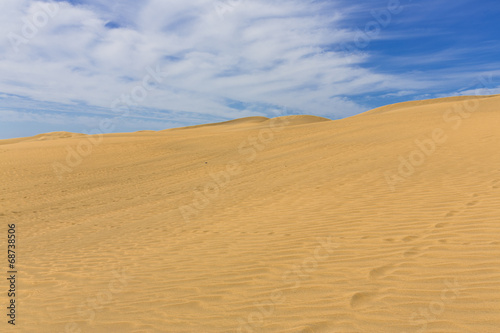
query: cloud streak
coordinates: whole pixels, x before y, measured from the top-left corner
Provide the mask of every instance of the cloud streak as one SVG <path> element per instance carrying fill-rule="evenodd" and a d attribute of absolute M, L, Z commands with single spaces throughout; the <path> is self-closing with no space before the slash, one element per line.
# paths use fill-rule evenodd
<path fill-rule="evenodd" d="M 355 40 L 358 26 L 346 25 L 364 6 L 353 7 L 339 1 L 236 1 L 230 11 L 221 16 L 212 0 L 195 0 L 183 2 L 170 0 L 152 0 L 141 2 L 123 1 L 116 5 L 103 0 L 56 2 L 58 10 L 28 43 L 19 44 L 17 53 L 8 37 L 0 40 L 0 93 L 45 103 L 59 103 L 61 107 L 73 106 L 82 112 L 100 110 L 104 116 L 113 116 L 111 106 L 114 100 L 131 91 L 146 75 L 148 66 L 159 65 L 166 74 L 163 82 L 132 110 L 131 117 L 143 117 L 153 122 L 158 118 L 150 113 L 167 117 L 177 113 L 191 114 L 191 119 L 208 120 L 221 120 L 253 115 L 266 115 L 265 107 L 286 107 L 297 112 L 339 118 L 365 111 L 369 106 L 359 102 L 353 96 L 376 93 L 403 96 L 399 91 L 414 91 L 427 89 L 435 84 L 424 75 L 409 76 L 377 70 L 370 63 L 370 50 L 346 54 L 338 46 Z M 23 26 L 48 3 L 41 1 L 20 0 L 3 2 L 2 12 L 13 13 L 0 23 L 0 30 L 21 35 Z M 388 28 L 387 36 L 383 30 L 375 40 L 386 39 L 395 33 Z M 26 112 L 15 107 L 15 100 L 11 98 L 9 112 Z M 178 119 L 170 119 L 169 123 L 178 123 Z"/>

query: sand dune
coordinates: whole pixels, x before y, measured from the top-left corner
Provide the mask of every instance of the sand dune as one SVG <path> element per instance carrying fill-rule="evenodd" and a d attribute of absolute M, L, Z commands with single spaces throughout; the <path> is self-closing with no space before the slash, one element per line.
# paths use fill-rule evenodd
<path fill-rule="evenodd" d="M 229 122 L 164 131 L 111 134 L 101 138 L 82 135 L 50 134 L 33 139 L 0 140 L 0 221 L 18 225 L 19 298 L 17 331 L 22 332 L 481 332 L 498 332 L 500 325 L 500 130 L 500 96 L 443 99 L 396 104 L 338 121 L 309 116 L 272 118 L 254 117 Z M 6 238 L 1 236 L 0 246 L 6 249 Z"/>
<path fill-rule="evenodd" d="M 268 120 L 270 118 L 264 117 L 247 117 L 243 118 L 227 121 L 226 122 L 214 123 L 198 125 L 185 127 L 169 129 L 163 131 L 168 132 L 182 130 L 187 130 L 202 128 L 206 129 L 208 127 L 214 127 L 214 126 L 218 128 L 222 126 L 226 126 L 228 125 L 232 126 L 239 125 L 252 125 L 259 124 Z"/>

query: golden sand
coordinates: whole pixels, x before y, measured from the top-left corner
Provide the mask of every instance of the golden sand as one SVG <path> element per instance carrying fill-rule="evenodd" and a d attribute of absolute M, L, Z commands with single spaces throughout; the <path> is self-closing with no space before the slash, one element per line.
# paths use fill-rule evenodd
<path fill-rule="evenodd" d="M 253 117 L 223 123 L 154 132 L 149 131 L 95 136 L 58 132 L 27 138 L 0 141 L 0 218 L 5 229 L 0 244 L 6 250 L 7 224 L 16 223 L 18 284 L 16 331 L 26 332 L 382 332 L 500 332 L 500 96 L 454 98 L 396 104 L 337 121 L 311 116 L 294 116 L 272 119 Z M 0 301 L 4 310 L 0 331 L 7 332 L 7 282 L 4 278 Z"/>

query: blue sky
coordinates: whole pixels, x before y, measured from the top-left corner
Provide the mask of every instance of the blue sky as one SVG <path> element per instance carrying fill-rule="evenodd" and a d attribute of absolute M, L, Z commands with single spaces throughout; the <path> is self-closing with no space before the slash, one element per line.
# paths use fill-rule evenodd
<path fill-rule="evenodd" d="M 249 116 L 274 116 L 278 114 L 311 114 L 337 119 L 360 113 L 379 106 L 404 101 L 474 93 L 477 86 L 486 94 L 500 94 L 500 3 L 496 1 L 390 0 L 380 1 L 262 0 L 162 0 L 130 1 L 82 0 L 50 2 L 23 0 L 3 0 L 0 4 L 2 38 L 0 42 L 0 139 L 29 136 L 52 131 L 95 132 L 103 119 L 111 119 L 113 132 L 125 132 L 150 129 L 154 130 L 219 121 Z"/>

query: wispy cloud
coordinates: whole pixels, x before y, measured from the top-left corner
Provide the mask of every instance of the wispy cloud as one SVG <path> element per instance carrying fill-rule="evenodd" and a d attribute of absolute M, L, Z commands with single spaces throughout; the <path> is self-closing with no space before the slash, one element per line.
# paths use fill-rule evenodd
<path fill-rule="evenodd" d="M 66 117 L 80 117 L 92 112 L 97 117 L 112 116 L 111 103 L 119 97 L 130 92 L 147 74 L 146 67 L 159 65 L 166 75 L 162 83 L 135 107 L 131 116 L 153 122 L 163 119 L 160 123 L 179 124 L 179 119 L 164 119 L 179 113 L 191 114 L 190 118 L 202 121 L 212 119 L 220 120 L 266 113 L 262 106 L 287 107 L 298 112 L 340 118 L 364 111 L 372 106 L 358 102 L 353 96 L 377 93 L 384 95 L 407 96 L 400 91 L 421 91 L 437 85 L 426 73 L 391 72 L 378 67 L 376 61 L 377 50 L 369 48 L 353 53 L 345 53 L 337 46 L 353 41 L 365 22 L 369 22 L 371 10 L 384 10 L 387 2 L 363 3 L 354 6 L 342 1 L 260 1 L 238 1 L 232 10 L 221 17 L 218 13 L 213 0 L 176 1 L 172 0 L 152 0 L 141 2 L 123 1 L 116 3 L 102 0 L 58 1 L 58 12 L 25 43 L 18 43 L 16 51 L 9 33 L 21 36 L 23 27 L 47 3 L 40 1 L 19 0 L 2 2 L 2 12 L 11 14 L 0 21 L 0 30 L 6 33 L 0 41 L 0 92 L 10 112 L 25 112 L 22 105 L 28 100 L 40 105 L 40 112 L 45 112 L 44 103 L 67 110 Z M 386 27 L 373 42 L 402 39 L 396 28 Z M 453 52 L 442 51 L 442 58 L 453 56 Z M 405 19 L 411 17 L 411 11 L 400 13 Z M 72 116 L 71 107 L 79 112 Z M 400 61 L 409 59 L 402 55 Z"/>

